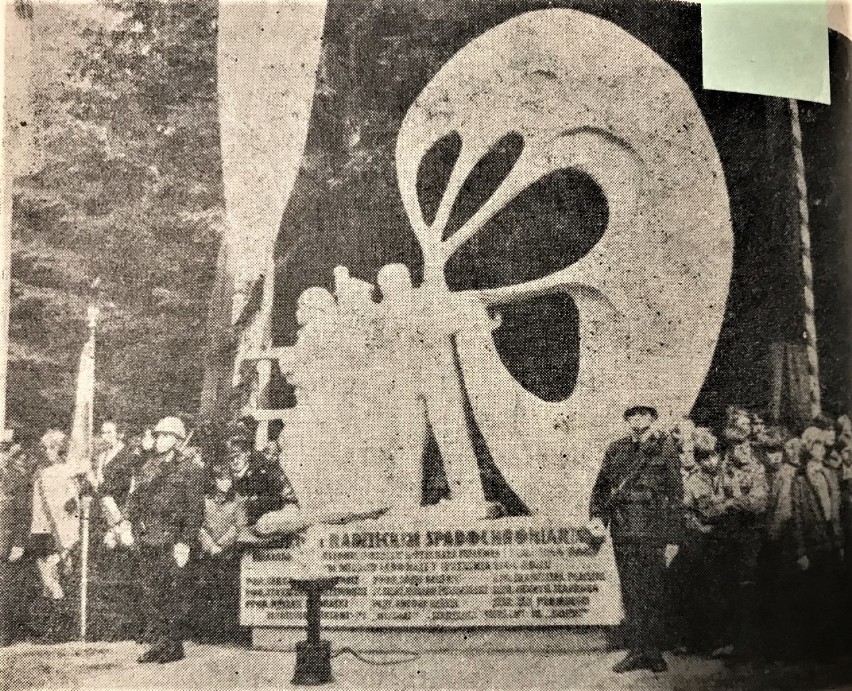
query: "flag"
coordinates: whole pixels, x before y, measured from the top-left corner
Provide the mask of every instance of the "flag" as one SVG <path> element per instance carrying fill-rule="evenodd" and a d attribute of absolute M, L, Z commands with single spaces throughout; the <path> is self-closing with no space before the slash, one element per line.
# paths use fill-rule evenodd
<path fill-rule="evenodd" d="M 88 473 L 91 468 L 93 430 L 93 416 L 95 369 L 95 339 L 93 331 L 90 337 L 83 347 L 80 357 L 75 400 L 75 405 L 68 450 L 67 465 L 78 473 Z"/>

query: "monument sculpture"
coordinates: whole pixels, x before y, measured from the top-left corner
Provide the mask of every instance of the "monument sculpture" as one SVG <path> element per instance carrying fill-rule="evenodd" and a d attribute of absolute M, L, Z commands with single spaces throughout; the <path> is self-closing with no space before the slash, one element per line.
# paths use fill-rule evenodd
<path fill-rule="evenodd" d="M 282 372 L 296 387 L 297 404 L 282 433 L 283 462 L 307 516 L 330 510 L 357 515 L 387 513 L 375 524 L 326 533 L 318 540 L 335 572 L 353 576 L 339 618 L 341 626 L 400 626 L 522 624 L 615 623 L 618 588 L 606 544 L 598 554 L 578 541 L 576 529 L 585 524 L 591 486 L 608 442 L 621 433 L 617 425 L 626 397 L 653 401 L 663 417 L 679 419 L 689 412 L 708 371 L 724 313 L 732 261 L 732 231 L 722 168 L 713 140 L 691 92 L 677 72 L 642 42 L 607 21 L 575 10 L 553 9 L 524 13 L 485 32 L 451 58 L 416 98 L 401 125 L 396 148 L 397 179 L 406 214 L 425 259 L 422 285 L 413 286 L 408 266 L 388 264 L 377 273 L 378 290 L 338 266 L 334 294 L 322 287 L 306 289 L 298 303 L 299 339 L 278 360 Z M 582 172 L 597 185 L 607 200 L 608 216 L 604 234 L 585 255 L 561 269 L 516 284 L 451 292 L 445 276 L 446 265 L 466 242 L 489 243 L 488 222 L 533 184 L 563 169 Z M 523 387 L 501 361 L 493 341 L 502 309 L 514 302 L 554 292 L 570 295 L 580 314 L 580 357 L 577 383 L 565 401 L 545 401 Z M 476 165 L 508 134 L 520 138 L 523 145 L 513 167 L 472 215 L 454 231 L 447 226 L 456 201 Z M 531 514 L 478 523 L 474 520 L 496 515 L 485 499 L 464 405 L 468 406 L 498 470 Z M 449 136 L 461 140 L 434 214 L 427 219 L 418 194 L 418 174 L 429 151 Z M 449 499 L 435 507 L 422 507 L 422 457 L 427 424 L 435 435 L 449 484 Z M 258 585 L 273 572 L 254 562 L 244 565 L 244 623 L 273 626 L 259 614 L 269 602 Z M 434 569 L 456 598 L 430 600 L 441 593 L 440 580 L 428 583 Z M 516 586 L 512 570 L 536 587 Z M 682 309 L 683 292 L 690 291 L 690 311 Z M 694 191 L 702 190 L 702 205 L 696 213 Z"/>
<path fill-rule="evenodd" d="M 423 283 L 414 289 L 406 266 L 389 264 L 378 273 L 381 300 L 375 303 L 361 280 L 354 296 L 349 275 L 338 275 L 337 298 L 322 288 L 308 289 L 300 302 L 300 339 L 281 367 L 300 388 L 298 415 L 309 426 L 291 454 L 301 466 L 287 469 L 292 478 L 316 474 L 307 458 L 328 455 L 321 474 L 328 473 L 335 455 L 361 457 L 341 493 L 358 483 L 359 498 L 321 493 L 322 501 L 420 505 L 416 487 L 424 421 L 432 425 L 451 484 L 451 496 L 472 507 L 483 503 L 474 453 L 465 427 L 460 398 L 468 395 L 478 425 L 501 472 L 529 509 L 574 519 L 584 516 L 588 491 L 607 441 L 619 432 L 610 423 L 625 398 L 641 391 L 655 400 L 662 414 L 678 419 L 689 412 L 709 367 L 724 310 L 731 267 L 732 245 L 727 196 L 719 159 L 703 117 L 682 78 L 643 43 L 606 21 L 576 11 L 560 9 L 526 13 L 485 32 L 445 64 L 412 105 L 398 135 L 397 167 L 401 196 L 426 262 Z M 584 257 L 566 268 L 521 284 L 476 291 L 449 292 L 443 268 L 460 246 L 474 239 L 487 243 L 487 222 L 522 191 L 551 172 L 572 168 L 588 174 L 606 195 L 609 222 L 601 239 Z M 498 359 L 492 339 L 502 305 L 553 290 L 568 293 L 580 308 L 580 372 L 574 391 L 565 401 L 545 402 L 523 389 Z M 511 171 L 478 211 L 452 235 L 443 237 L 451 209 L 472 168 L 510 131 L 522 135 L 524 148 Z M 426 221 L 416 191 L 417 169 L 428 149 L 450 133 L 461 137 L 461 148 L 432 223 Z M 685 313 L 679 300 L 686 289 L 702 303 Z M 704 206 L 698 214 L 690 201 L 695 189 L 703 190 Z M 369 484 L 357 481 L 355 475 L 369 473 Z M 565 497 L 576 497 L 575 505 L 566 508 Z"/>
<path fill-rule="evenodd" d="M 422 459 L 428 423 L 433 430 L 442 456 L 451 497 L 441 508 L 462 517 L 486 517 L 492 508 L 485 499 L 476 456 L 468 431 L 463 405 L 464 385 L 454 359 L 454 337 L 479 330 L 488 333 L 499 324 L 476 296 L 458 296 L 425 288 L 413 288 L 408 268 L 398 263 L 383 267 L 377 277 L 382 299 L 376 304 L 361 280 L 350 278 L 345 267 L 338 267 L 336 297 L 323 288 L 310 288 L 301 295 L 297 319 L 301 325 L 296 345 L 282 352 L 278 365 L 296 386 L 297 410 L 284 434 L 285 469 L 304 505 L 344 505 L 354 509 L 387 507 L 406 515 L 422 507 Z M 338 490 L 349 492 L 356 486 L 358 495 L 341 499 Z M 321 459 L 335 459 L 318 474 Z M 323 435 L 316 435 L 316 425 L 323 425 Z"/>

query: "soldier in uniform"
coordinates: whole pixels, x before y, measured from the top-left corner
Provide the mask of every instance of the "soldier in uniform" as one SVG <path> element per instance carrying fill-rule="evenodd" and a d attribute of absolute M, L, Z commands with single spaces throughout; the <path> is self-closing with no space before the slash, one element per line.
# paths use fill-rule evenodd
<path fill-rule="evenodd" d="M 139 658 L 139 662 L 166 663 L 184 658 L 183 639 L 183 622 L 190 578 L 187 566 L 192 548 L 197 547 L 198 531 L 203 519 L 204 505 L 204 476 L 202 467 L 182 453 L 179 445 L 187 438 L 184 423 L 178 417 L 164 417 L 154 428 L 154 447 L 134 473 L 125 511 L 115 527 L 124 544 L 133 544 L 139 560 L 138 574 L 142 591 L 142 606 L 146 624 L 146 638 L 151 647 Z M 110 488 L 106 481 L 102 491 L 106 498 L 110 497 Z"/>
<path fill-rule="evenodd" d="M 683 490 L 678 453 L 670 439 L 652 427 L 657 418 L 657 411 L 653 406 L 643 403 L 628 407 L 623 414 L 631 433 L 611 444 L 606 453 L 591 496 L 589 532 L 599 536 L 609 527 L 620 579 L 625 616 L 625 630 L 628 655 L 612 669 L 618 673 L 647 668 L 655 672 L 667 671 L 667 666 L 661 654 L 661 596 L 666 568 L 676 554 L 681 537 L 683 516 Z"/>

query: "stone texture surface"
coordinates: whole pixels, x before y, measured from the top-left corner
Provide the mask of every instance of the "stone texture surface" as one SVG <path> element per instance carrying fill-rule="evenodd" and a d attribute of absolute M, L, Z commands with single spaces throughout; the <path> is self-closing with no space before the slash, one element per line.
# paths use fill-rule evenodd
<path fill-rule="evenodd" d="M 499 472 L 530 510 L 582 521 L 594 476 L 607 443 L 620 432 L 619 412 L 633 400 L 655 403 L 667 419 L 689 413 L 707 374 L 721 325 L 731 273 L 732 243 L 728 198 L 718 154 L 690 90 L 679 75 L 649 47 L 606 20 L 573 10 L 557 9 L 526 13 L 486 31 L 451 58 L 425 87 L 403 121 L 397 141 L 397 172 L 402 200 L 424 257 L 424 283 L 409 293 L 403 307 L 364 301 L 361 310 L 338 308 L 301 332 L 296 348 L 305 350 L 295 379 L 300 388 L 297 419 L 287 432 L 288 472 L 306 500 L 344 507 L 418 506 L 419 466 L 427 419 L 437 439 L 454 496 L 477 501 L 461 394 L 469 396 L 474 421 Z M 444 272 L 446 263 L 512 200 L 545 175 L 564 169 L 579 171 L 590 177 L 607 198 L 608 222 L 601 238 L 576 262 L 532 281 L 485 290 L 450 292 Z M 502 306 L 550 291 L 569 294 L 580 314 L 579 376 L 570 396 L 561 402 L 545 401 L 523 387 L 502 363 L 490 332 Z M 466 222 L 446 238 L 447 221 L 470 173 L 495 144 L 514 131 L 523 137 L 523 149 L 503 180 Z M 455 132 L 462 142 L 433 221 L 426 223 L 416 187 L 420 162 L 435 143 Z M 453 368 L 450 338 L 457 343 L 460 371 Z"/>

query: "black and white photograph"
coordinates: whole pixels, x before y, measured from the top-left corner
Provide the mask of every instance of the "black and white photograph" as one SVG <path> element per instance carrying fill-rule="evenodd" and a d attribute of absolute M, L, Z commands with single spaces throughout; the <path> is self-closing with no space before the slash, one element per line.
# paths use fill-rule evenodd
<path fill-rule="evenodd" d="M 630 689 L 852 689 L 852 4 L 837 0 L 5 0 L 4 25 L 0 330 L 0 689 L 29 689 Z"/>

